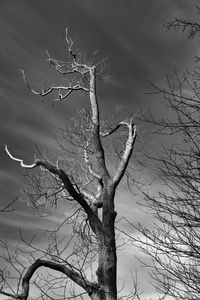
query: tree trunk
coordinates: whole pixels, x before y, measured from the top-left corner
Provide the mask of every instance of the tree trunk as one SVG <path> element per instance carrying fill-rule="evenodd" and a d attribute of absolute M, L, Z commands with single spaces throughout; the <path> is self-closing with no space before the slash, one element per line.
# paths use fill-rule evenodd
<path fill-rule="evenodd" d="M 116 245 L 115 236 L 115 221 L 116 213 L 114 209 L 114 197 L 115 193 L 114 188 L 107 187 L 102 196 L 103 198 L 103 210 L 102 214 L 103 234 L 99 242 L 99 264 L 97 272 L 98 282 L 100 289 L 98 293 L 99 299 L 108 300 L 117 300 L 117 283 L 116 285 L 117 265 Z"/>

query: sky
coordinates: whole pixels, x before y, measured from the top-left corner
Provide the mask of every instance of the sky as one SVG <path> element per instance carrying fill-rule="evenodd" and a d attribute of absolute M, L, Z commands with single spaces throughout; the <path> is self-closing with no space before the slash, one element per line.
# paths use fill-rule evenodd
<path fill-rule="evenodd" d="M 100 85 L 101 91 L 100 104 L 107 114 L 112 116 L 114 111 L 122 115 L 128 112 L 137 113 L 139 106 L 150 110 L 157 116 L 164 114 L 164 106 L 160 97 L 144 94 L 150 90 L 149 81 L 163 85 L 166 73 L 173 77 L 173 73 L 176 68 L 181 73 L 193 63 L 193 57 L 198 51 L 198 41 L 189 41 L 183 33 L 166 31 L 163 24 L 175 17 L 198 17 L 195 8 L 197 1 L 177 0 L 104 0 L 100 1 L 94 0 L 20 0 L 16 1 L 6 0 L 0 0 L 0 7 L 0 154 L 0 207 L 4 207 L 11 200 L 18 195 L 22 187 L 22 171 L 17 163 L 11 161 L 4 151 L 4 144 L 8 146 L 13 155 L 23 158 L 28 163 L 32 163 L 37 145 L 42 148 L 48 147 L 49 151 L 55 151 L 54 137 L 76 112 L 87 104 L 87 99 L 79 96 L 74 95 L 64 103 L 52 107 L 50 99 L 42 103 L 40 98 L 31 94 L 23 82 L 20 70 L 25 70 L 26 76 L 36 90 L 44 79 L 47 85 L 57 81 L 58 77 L 45 62 L 47 49 L 53 57 L 64 59 L 66 57 L 65 28 L 67 27 L 77 49 L 90 56 L 95 52 L 99 59 L 108 57 L 109 64 L 107 80 Z M 56 217 L 42 218 L 24 203 L 16 203 L 16 210 L 9 214 L 1 214 L 0 219 L 0 232 L 1 238 L 6 238 L 11 244 L 15 244 L 19 238 L 19 228 L 24 228 L 29 236 L 33 235 L 39 228 L 44 228 L 57 221 Z M 122 186 L 117 195 L 117 207 L 120 216 L 125 216 L 133 222 L 149 222 L 145 215 L 141 214 L 137 203 L 137 196 L 129 195 L 126 188 Z M 141 268 L 139 262 L 134 259 L 135 250 L 131 246 L 118 255 L 120 259 L 119 270 L 120 284 L 126 282 L 125 291 L 129 290 L 131 283 L 127 278 L 130 274 L 130 260 L 133 268 L 137 269 L 141 277 L 147 278 L 147 271 Z M 155 144 L 155 137 L 144 134 L 144 145 L 152 150 Z M 145 283 L 143 287 L 145 295 L 154 295 L 153 289 Z M 151 169 L 147 174 L 151 178 Z"/>

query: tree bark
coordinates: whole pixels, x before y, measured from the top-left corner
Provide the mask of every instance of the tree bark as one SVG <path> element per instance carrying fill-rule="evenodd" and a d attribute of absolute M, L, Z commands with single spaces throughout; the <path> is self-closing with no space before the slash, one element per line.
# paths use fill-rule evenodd
<path fill-rule="evenodd" d="M 115 229 L 114 225 L 115 221 L 116 213 L 114 209 L 114 202 L 115 190 L 113 186 L 108 182 L 103 194 L 102 198 L 103 204 L 102 221 L 103 227 L 101 239 L 99 242 L 99 255 L 98 268 L 96 273 L 98 279 L 98 283 L 100 287 L 100 291 L 99 298 L 105 300 L 111 300 L 117 299 L 117 286 L 116 284 L 117 266 L 116 243 L 115 238 Z M 102 293 L 100 292 L 102 288 Z"/>

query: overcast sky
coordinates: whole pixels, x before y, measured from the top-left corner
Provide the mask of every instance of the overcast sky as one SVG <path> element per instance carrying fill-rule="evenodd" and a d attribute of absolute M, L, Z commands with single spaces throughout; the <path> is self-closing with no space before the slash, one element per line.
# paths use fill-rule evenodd
<path fill-rule="evenodd" d="M 57 78 L 55 74 L 45 63 L 45 51 L 48 50 L 51 55 L 57 58 L 66 58 L 65 38 L 65 28 L 68 27 L 76 47 L 84 53 L 92 54 L 97 51 L 99 59 L 109 56 L 110 65 L 109 70 L 109 79 L 102 90 L 101 104 L 106 110 L 108 114 L 113 114 L 113 109 L 136 113 L 139 105 L 150 108 L 157 115 L 162 114 L 162 100 L 157 97 L 149 96 L 143 93 L 149 89 L 148 82 L 163 83 L 165 74 L 172 74 L 175 68 L 180 72 L 189 67 L 198 48 L 198 42 L 189 40 L 179 32 L 167 32 L 163 26 L 164 22 L 176 16 L 196 17 L 195 6 L 199 1 L 175 0 L 77 0 L 19 0 L 15 1 L 7 0 L 0 0 L 0 153 L 0 208 L 19 194 L 21 187 L 20 167 L 7 157 L 3 146 L 7 144 L 12 153 L 19 157 L 23 157 L 27 163 L 32 163 L 35 151 L 35 145 L 44 146 L 54 149 L 52 138 L 75 112 L 86 104 L 87 99 L 74 96 L 65 103 L 52 107 L 50 102 L 46 101 L 42 103 L 40 98 L 31 94 L 24 84 L 19 70 L 24 69 L 34 88 L 40 88 L 43 79 L 48 83 L 56 82 Z M 0 215 L 0 235 L 14 243 L 18 238 L 18 228 L 26 228 L 30 236 L 41 226 L 48 226 L 49 219 L 42 219 L 23 203 L 19 203 L 15 213 Z M 117 199 L 117 206 L 121 216 L 125 215 L 135 222 L 140 221 L 135 198 L 122 188 Z M 130 263 L 135 251 L 131 248 L 119 256 L 124 263 L 120 265 L 119 274 L 122 283 L 130 273 Z M 146 277 L 146 270 L 141 270 L 138 262 L 134 260 L 133 267 Z M 153 291 L 145 285 L 145 292 L 148 296 Z M 126 290 L 130 289 L 127 283 Z M 119 198 L 124 198 L 122 203 Z M 147 139 L 145 143 L 151 142 Z"/>

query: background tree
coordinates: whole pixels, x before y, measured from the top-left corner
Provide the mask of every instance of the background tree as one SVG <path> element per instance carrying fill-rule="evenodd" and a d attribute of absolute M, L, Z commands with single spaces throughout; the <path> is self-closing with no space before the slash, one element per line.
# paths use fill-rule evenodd
<path fill-rule="evenodd" d="M 164 140 L 162 147 L 162 154 L 153 160 L 157 162 L 159 179 L 162 183 L 158 185 L 162 191 L 155 195 L 150 192 L 145 194 L 148 208 L 156 217 L 155 225 L 153 230 L 139 225 L 139 229 L 145 237 L 139 243 L 143 251 L 151 257 L 153 262 L 152 271 L 152 276 L 155 281 L 156 288 L 159 293 L 163 294 L 163 298 L 170 296 L 175 299 L 198 299 L 200 292 L 200 208 L 200 76 L 198 62 L 193 72 L 187 72 L 180 77 L 176 72 L 175 79 L 172 83 L 167 77 L 167 88 L 154 86 L 155 93 L 163 95 L 168 107 L 166 109 L 168 117 L 158 120 L 145 116 L 144 119 L 157 127 L 156 133 L 160 134 Z M 189 29 L 189 36 L 193 37 L 200 31 L 200 27 L 199 23 L 178 19 L 168 23 L 168 29 L 172 28 L 185 30 Z"/>
<path fill-rule="evenodd" d="M 125 173 L 132 154 L 136 136 L 136 127 L 133 122 L 133 118 L 122 121 L 114 125 L 109 121 L 102 121 L 100 115 L 96 81 L 106 62 L 95 63 L 74 50 L 73 43 L 66 29 L 66 40 L 70 60 L 66 62 L 52 58 L 48 53 L 47 61 L 64 79 L 64 84 L 50 86 L 46 88 L 44 82 L 41 91 L 35 91 L 28 82 L 23 71 L 24 82 L 34 94 L 44 97 L 51 94 L 57 97 L 52 103 L 63 101 L 73 93 L 80 92 L 89 95 L 90 109 L 82 111 L 75 116 L 71 125 L 63 134 L 63 139 L 57 139 L 59 150 L 57 158 L 48 158 L 42 154 L 31 164 L 25 164 L 22 159 L 16 157 L 6 145 L 5 150 L 11 159 L 20 163 L 21 167 L 29 171 L 24 175 L 29 185 L 29 190 L 25 191 L 23 196 L 28 197 L 30 203 L 36 207 L 49 203 L 56 206 L 61 204 L 65 205 L 67 218 L 63 220 L 57 229 L 48 233 L 49 243 L 46 249 L 38 248 L 34 243 L 33 239 L 27 241 L 21 232 L 21 239 L 25 243 L 26 249 L 19 247 L 12 252 L 6 242 L 0 242 L 3 250 L 2 257 L 6 263 L 5 267 L 1 271 L 1 286 L 0 293 L 13 298 L 27 300 L 32 283 L 41 291 L 41 297 L 54 299 L 61 297 L 60 291 L 64 292 L 61 299 L 65 298 L 69 279 L 84 290 L 79 295 L 86 293 L 93 299 L 117 299 L 117 261 L 115 227 L 116 214 L 114 201 L 116 190 Z M 106 146 L 111 150 L 111 141 L 118 150 L 115 154 L 114 161 L 110 164 Z M 43 268 L 55 271 L 52 273 L 39 273 Z M 66 230 L 62 237 L 58 233 L 61 228 Z M 68 233 L 71 228 L 72 232 L 70 238 Z M 76 297 L 75 291 L 71 296 Z M 97 272 L 92 272 L 94 267 Z M 120 148 L 119 143 L 124 147 Z"/>

